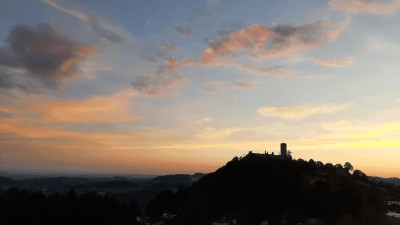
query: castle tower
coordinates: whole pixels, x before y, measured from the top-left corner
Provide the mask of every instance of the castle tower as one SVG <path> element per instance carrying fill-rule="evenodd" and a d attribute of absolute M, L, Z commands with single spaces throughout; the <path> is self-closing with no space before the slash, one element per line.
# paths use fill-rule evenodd
<path fill-rule="evenodd" d="M 287 144 L 285 143 L 281 143 L 280 150 L 281 148 L 281 156 L 287 157 Z"/>

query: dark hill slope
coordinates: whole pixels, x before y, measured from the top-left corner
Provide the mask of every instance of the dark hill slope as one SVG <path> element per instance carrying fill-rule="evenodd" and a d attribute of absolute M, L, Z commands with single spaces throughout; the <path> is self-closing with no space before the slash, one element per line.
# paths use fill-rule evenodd
<path fill-rule="evenodd" d="M 394 177 L 387 178 L 375 177 L 369 177 L 369 179 L 374 181 L 377 182 L 382 182 L 391 184 L 400 186 L 400 178 Z"/>
<path fill-rule="evenodd" d="M 238 224 L 257 224 L 266 219 L 272 224 L 297 224 L 313 218 L 320 218 L 327 224 L 346 224 L 345 220 L 352 224 L 385 224 L 385 190 L 368 181 L 365 175 L 352 175 L 343 169 L 334 167 L 330 164 L 317 166 L 317 164 L 309 162 L 256 157 L 249 155 L 241 159 L 235 158 L 224 166 L 213 173 L 208 174 L 188 188 L 179 190 L 177 193 L 169 192 L 162 193 L 147 206 L 147 213 L 153 217 L 158 215 L 163 211 L 168 211 L 179 214 L 179 220 L 175 221 L 176 224 L 205 224 L 223 217 L 234 218 Z"/>

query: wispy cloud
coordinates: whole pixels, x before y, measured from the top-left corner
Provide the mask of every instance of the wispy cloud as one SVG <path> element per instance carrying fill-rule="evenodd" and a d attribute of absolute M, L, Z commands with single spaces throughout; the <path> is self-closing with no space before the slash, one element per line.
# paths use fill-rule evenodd
<path fill-rule="evenodd" d="M 285 66 L 281 65 L 274 66 L 268 67 L 261 67 L 250 64 L 245 64 L 227 61 L 219 59 L 212 62 L 206 63 L 201 62 L 201 59 L 197 58 L 192 59 L 186 58 L 180 61 L 179 65 L 182 67 L 222 67 L 233 68 L 251 74 L 261 76 L 277 76 L 282 77 L 295 75 L 297 72 Z"/>
<path fill-rule="evenodd" d="M 275 26 L 272 28 L 273 34 L 270 39 L 270 41 L 267 45 L 265 49 L 265 53 L 261 54 L 254 54 L 254 58 L 259 60 L 261 59 L 279 57 L 287 57 L 296 52 L 305 51 L 316 48 L 320 46 L 324 43 L 328 41 L 333 41 L 337 39 L 337 38 L 347 25 L 346 21 L 339 23 L 334 23 L 330 21 L 326 20 L 321 20 L 315 22 L 303 25 L 297 26 Z"/>
<path fill-rule="evenodd" d="M 132 112 L 129 106 L 129 104 L 136 95 L 134 92 L 120 92 L 108 97 L 100 96 L 92 97 L 76 101 L 61 101 L 55 102 L 41 106 L 41 109 L 44 115 L 44 121 L 53 122 L 74 122 L 87 123 L 100 122 L 107 123 L 124 122 L 138 120 L 140 117 Z"/>
<path fill-rule="evenodd" d="M 41 0 L 46 4 L 75 18 L 79 20 L 83 23 L 87 25 L 100 36 L 106 39 L 111 42 L 116 43 L 121 43 L 127 39 L 131 39 L 130 35 L 126 32 L 119 28 L 115 25 L 107 21 L 98 19 L 99 18 L 94 18 L 89 16 L 83 11 L 63 3 L 57 0 Z"/>
<path fill-rule="evenodd" d="M 322 114 L 327 114 L 334 113 L 350 108 L 352 104 L 345 103 L 347 104 L 335 104 L 313 105 L 303 105 L 281 106 L 282 107 L 271 106 L 263 107 L 257 110 L 257 113 L 263 116 L 268 117 L 279 117 L 284 119 L 299 120 L 310 116 Z"/>
<path fill-rule="evenodd" d="M 175 28 L 176 32 L 185 37 L 191 36 L 193 32 L 192 29 L 193 28 L 191 28 L 187 25 L 183 26 L 176 26 Z"/>
<path fill-rule="evenodd" d="M 178 88 L 184 84 L 188 82 L 188 80 L 182 76 L 179 75 L 180 66 L 178 60 L 174 57 L 168 57 L 164 62 L 164 63 L 156 68 L 155 71 L 150 72 L 137 76 L 135 81 L 131 85 L 137 90 L 153 96 L 161 96 L 167 94 L 172 91 Z"/>
<path fill-rule="evenodd" d="M 344 67 L 353 65 L 355 62 L 354 58 L 348 57 L 339 57 L 335 56 L 327 57 L 317 57 L 301 54 L 294 54 L 289 57 L 288 60 L 289 63 L 295 64 L 303 62 L 310 62 L 321 66 L 334 67 Z"/>
<path fill-rule="evenodd" d="M 392 14 L 396 11 L 397 11 L 400 6 L 400 1 L 398 0 L 390 0 L 386 1 L 374 0 L 331 0 L 329 4 L 332 9 L 343 11 L 351 13 L 361 13 L 380 14 L 384 15 L 385 14 Z"/>
<path fill-rule="evenodd" d="M 239 81 L 234 84 L 234 88 L 237 89 L 245 89 L 243 90 L 250 89 L 256 89 L 258 84 L 261 82 L 258 81 Z"/>
<path fill-rule="evenodd" d="M 299 26 L 281 25 L 270 26 L 255 24 L 249 26 L 239 31 L 226 33 L 216 38 L 208 40 L 208 46 L 202 54 L 203 63 L 208 64 L 212 63 L 225 56 L 233 56 L 237 53 L 245 51 L 253 53 L 249 56 L 255 59 L 260 60 L 270 58 L 283 57 L 300 51 L 309 50 L 317 47 L 328 41 L 332 41 L 336 39 L 345 27 L 346 23 L 344 22 L 337 24 L 326 20 L 323 20 Z"/>
<path fill-rule="evenodd" d="M 250 74 L 266 76 L 292 76 L 298 74 L 293 70 L 281 65 L 266 67 L 260 67 L 250 64 L 237 63 L 231 60 L 225 60 L 226 57 L 244 53 L 249 59 L 258 60 L 280 57 L 289 57 L 294 53 L 319 47 L 325 42 L 335 40 L 341 32 L 345 25 L 345 21 L 338 24 L 325 20 L 298 26 L 284 26 L 280 25 L 270 26 L 255 24 L 249 26 L 239 31 L 229 32 L 207 40 L 208 47 L 195 57 L 191 57 L 178 59 L 171 57 L 167 58 L 163 64 L 158 66 L 154 71 L 138 76 L 132 84 L 138 90 L 150 95 L 156 96 L 163 95 L 164 85 L 170 83 L 175 83 L 174 87 L 178 88 L 187 81 L 184 77 L 177 75 L 177 71 L 185 67 L 227 67 L 237 69 Z M 168 52 L 178 51 L 180 47 L 173 45 L 167 45 L 156 54 L 157 57 L 166 56 Z M 207 93 L 216 93 L 221 92 L 220 86 L 216 85 L 209 85 L 203 90 Z M 317 61 L 321 63 L 332 66 L 347 63 L 343 61 L 327 62 Z M 152 63 L 157 61 L 156 56 L 148 58 Z M 174 62 L 175 69 L 170 69 L 169 62 Z"/>
<path fill-rule="evenodd" d="M 193 35 L 195 29 L 201 25 L 205 24 L 206 22 L 210 22 L 210 21 L 213 17 L 212 13 L 211 13 L 207 11 L 206 12 L 202 12 L 194 15 L 192 18 L 185 20 L 185 22 L 178 25 L 174 27 L 174 29 L 177 33 L 183 37 L 189 37 Z"/>
<path fill-rule="evenodd" d="M 194 134 L 193 137 L 200 140 L 207 141 L 212 141 L 227 138 L 236 133 L 253 130 L 255 128 L 247 128 L 237 127 L 229 128 L 217 129 L 213 127 L 209 126 L 200 129 L 196 129 Z"/>
<path fill-rule="evenodd" d="M 228 64 L 224 64 L 226 65 L 243 71 L 252 74 L 263 76 L 275 76 L 282 77 L 294 75 L 296 74 L 296 71 L 290 69 L 285 66 L 276 66 L 261 68 L 263 67 L 257 67 L 252 65 L 246 64 L 237 64 L 232 63 Z"/>
<path fill-rule="evenodd" d="M 16 119 L 0 119 L 2 125 L 0 128 L 0 134 L 11 134 L 23 137 L 34 138 L 61 138 L 59 137 L 68 138 L 72 138 L 83 137 L 81 133 L 69 131 L 63 129 L 59 129 L 50 127 L 47 127 L 31 123 L 25 119 L 19 119 L 21 118 Z"/>
<path fill-rule="evenodd" d="M 174 44 L 165 44 L 160 49 L 149 55 L 151 56 L 144 57 L 145 60 L 152 63 L 156 63 L 159 59 L 163 59 L 164 60 L 167 58 L 171 57 L 171 53 L 175 53 L 180 51 L 180 47 L 178 45 Z"/>
<path fill-rule="evenodd" d="M 312 60 L 314 63 L 319 65 L 333 67 L 342 67 L 349 66 L 354 64 L 354 60 L 349 58 L 343 58 L 333 57 L 335 58 L 321 59 L 316 58 Z"/>
<path fill-rule="evenodd" d="M 196 124 L 199 125 L 208 125 L 211 121 L 211 117 L 206 117 L 202 118 L 196 121 Z"/>
<path fill-rule="evenodd" d="M 265 26 L 257 24 L 253 24 L 245 28 L 240 31 L 227 33 L 213 39 L 208 39 L 208 48 L 205 49 L 202 55 L 203 62 L 207 64 L 212 63 L 220 57 L 229 55 L 233 55 L 237 51 L 249 50 L 256 51 L 260 50 L 273 33 L 270 27 Z"/>
<path fill-rule="evenodd" d="M 226 83 L 223 81 L 210 81 L 212 82 L 208 82 L 207 87 L 204 88 L 204 92 L 212 94 L 217 93 L 219 93 L 223 91 L 222 86 Z"/>
<path fill-rule="evenodd" d="M 166 44 L 168 45 L 163 45 L 159 51 L 157 51 L 156 55 L 159 57 L 164 57 L 168 54 L 172 52 L 177 52 L 181 49 L 180 48 L 178 45 L 174 44 Z"/>
<path fill-rule="evenodd" d="M 215 5 L 220 4 L 220 0 L 209 0 L 206 2 L 210 5 Z"/>

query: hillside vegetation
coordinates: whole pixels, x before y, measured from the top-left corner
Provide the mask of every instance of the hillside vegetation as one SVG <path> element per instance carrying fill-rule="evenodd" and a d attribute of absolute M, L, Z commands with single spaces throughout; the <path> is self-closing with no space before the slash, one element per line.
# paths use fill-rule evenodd
<path fill-rule="evenodd" d="M 168 222 L 172 224 L 207 224 L 225 217 L 233 219 L 239 224 L 259 224 L 263 221 L 267 221 L 271 224 L 354 224 L 390 224 L 385 214 L 387 210 L 386 201 L 389 197 L 399 197 L 399 189 L 390 185 L 382 185 L 369 181 L 367 176 L 359 170 L 349 173 L 353 169 L 348 166 L 344 169 L 341 165 L 323 164 L 319 162 L 298 160 L 263 158 L 250 154 L 240 159 L 236 157 L 225 165 L 213 173 L 208 174 L 188 188 L 183 188 L 176 192 L 168 191 L 162 193 L 149 203 L 145 212 L 156 221 L 161 218 L 161 213 L 166 212 L 178 215 L 177 219 Z"/>

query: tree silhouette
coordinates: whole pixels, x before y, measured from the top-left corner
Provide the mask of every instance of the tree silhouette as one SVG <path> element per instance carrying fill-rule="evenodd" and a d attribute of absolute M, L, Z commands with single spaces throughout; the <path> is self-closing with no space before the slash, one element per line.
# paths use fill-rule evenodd
<path fill-rule="evenodd" d="M 342 169 L 343 169 L 343 166 L 341 164 L 337 164 L 336 163 L 335 168 Z"/>
<path fill-rule="evenodd" d="M 365 173 L 364 173 L 360 170 L 356 169 L 355 171 L 354 169 L 353 176 L 354 177 L 357 179 L 365 181 L 368 181 L 368 178 Z"/>
<path fill-rule="evenodd" d="M 333 164 L 331 163 L 326 163 L 325 166 L 327 168 L 334 168 Z"/>
<path fill-rule="evenodd" d="M 351 163 L 350 162 L 346 162 L 344 165 L 344 168 L 348 171 L 353 171 L 353 167 Z"/>

